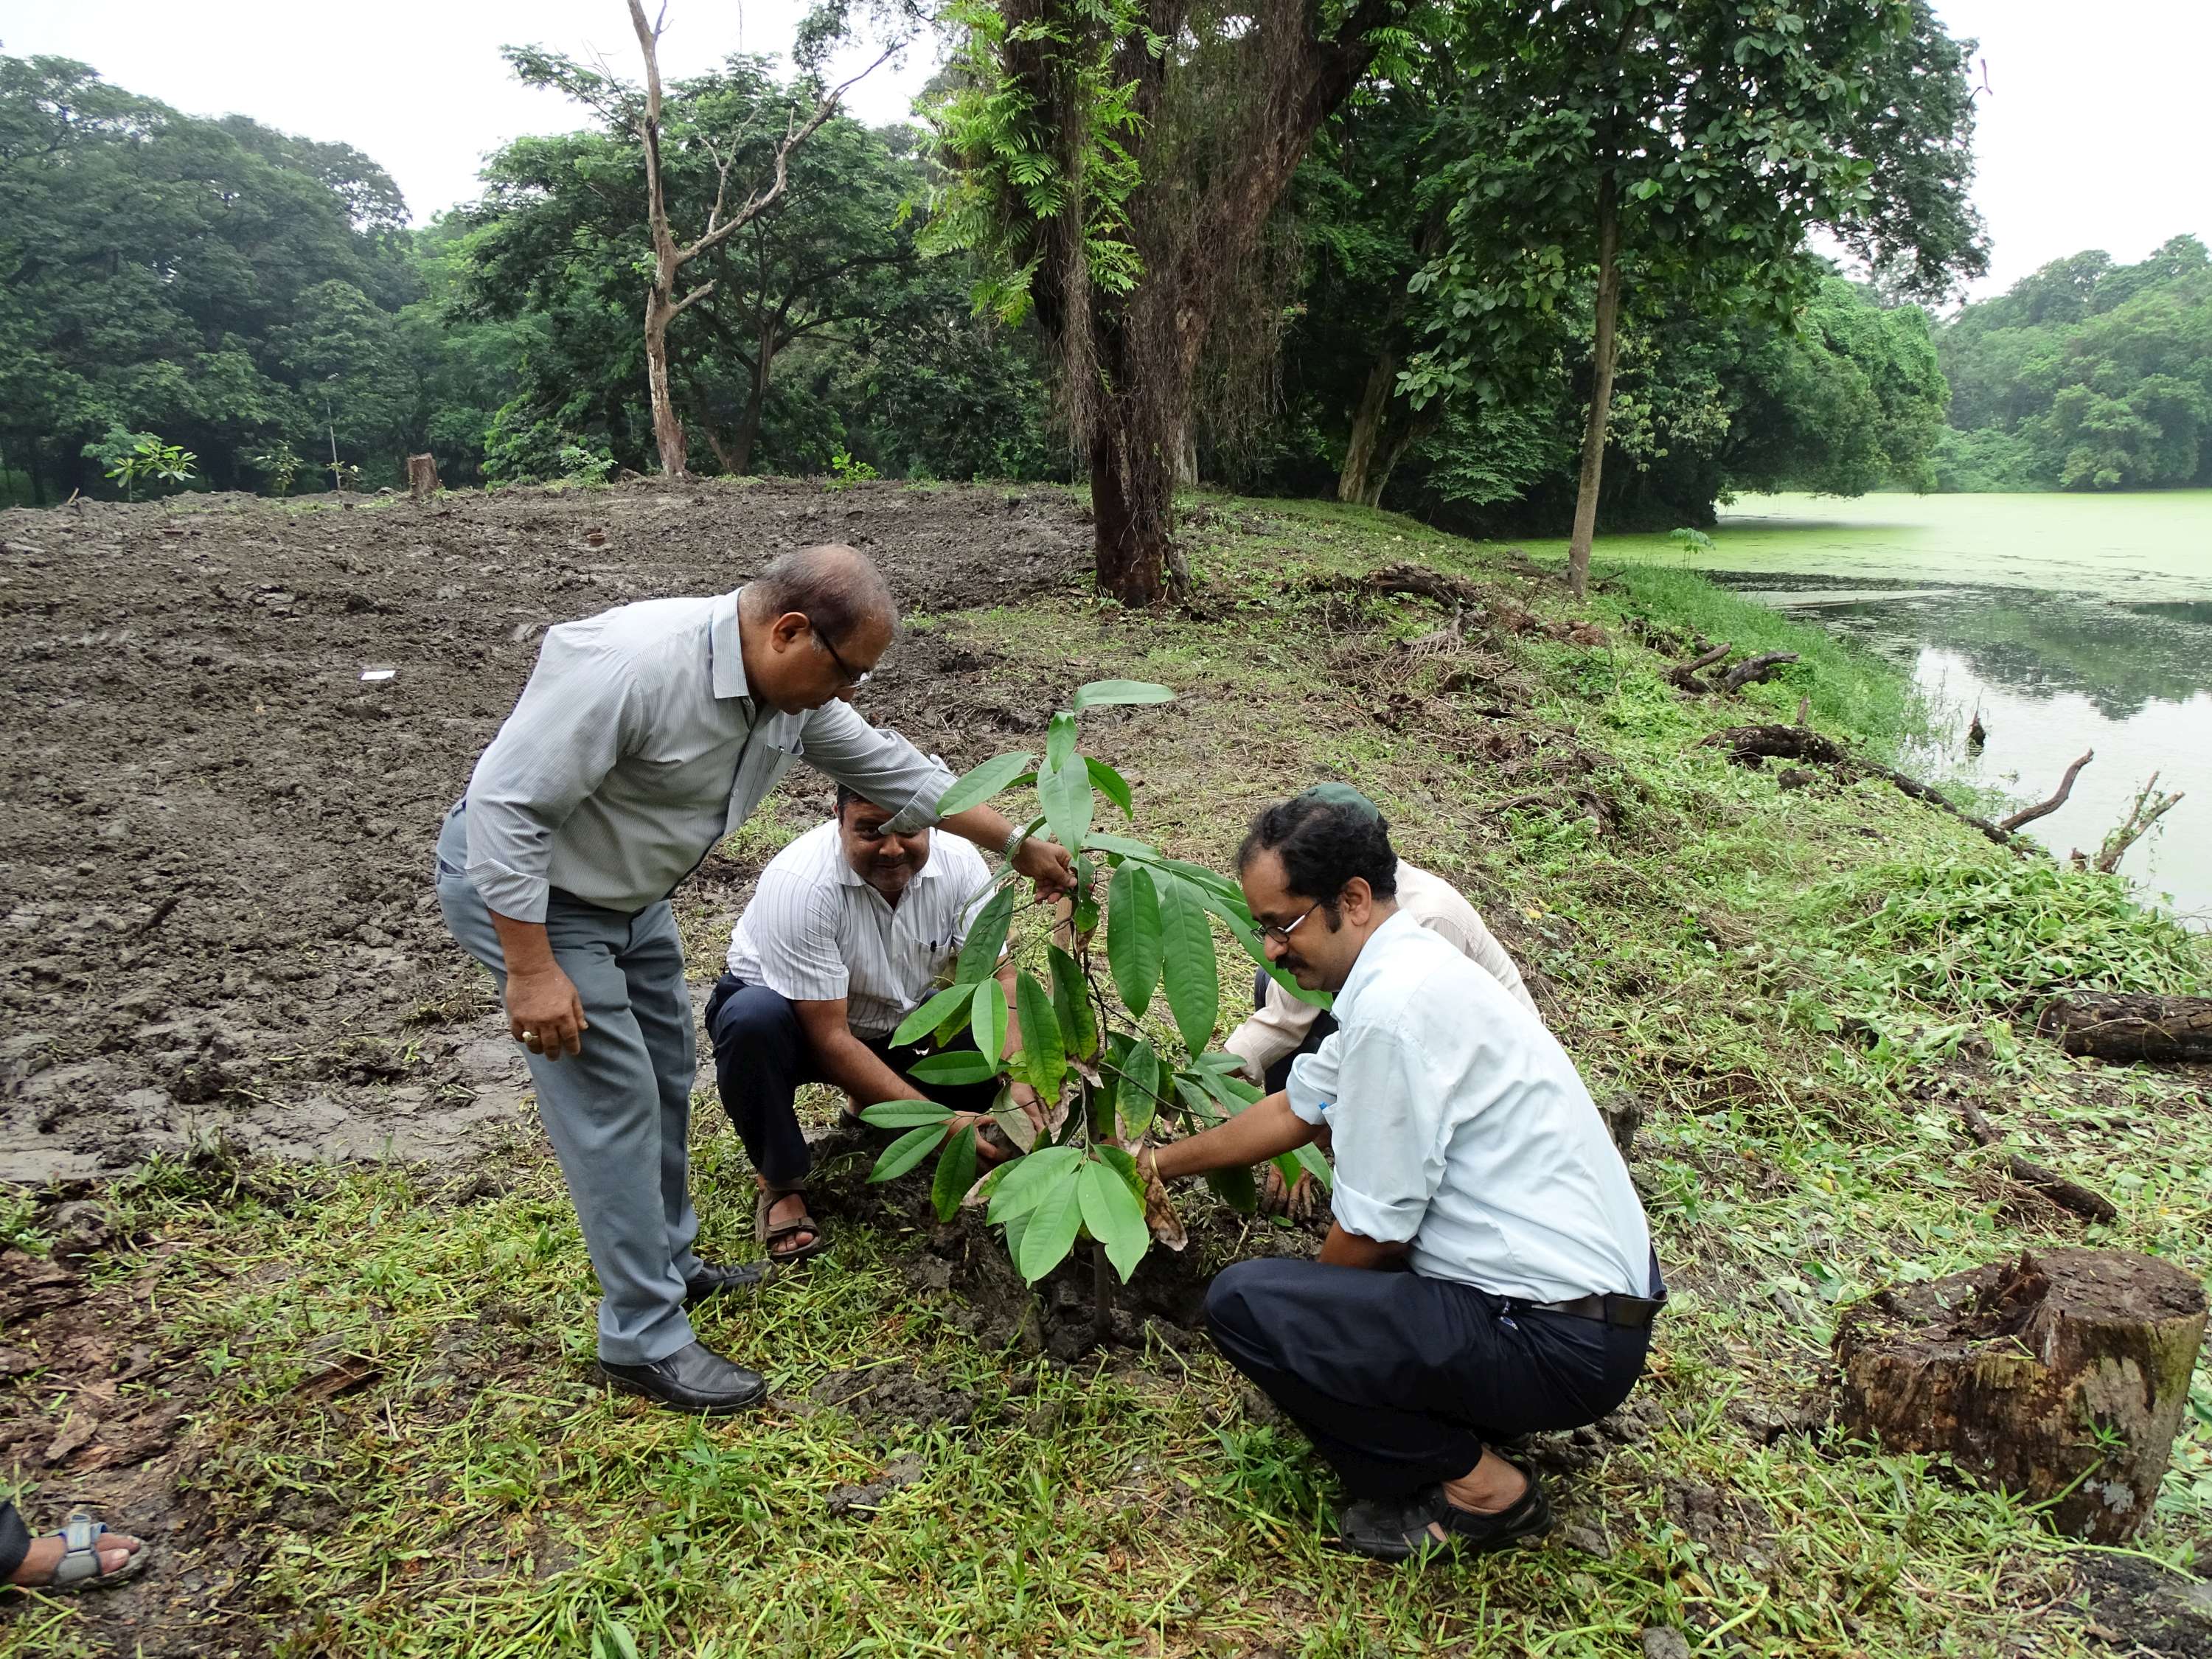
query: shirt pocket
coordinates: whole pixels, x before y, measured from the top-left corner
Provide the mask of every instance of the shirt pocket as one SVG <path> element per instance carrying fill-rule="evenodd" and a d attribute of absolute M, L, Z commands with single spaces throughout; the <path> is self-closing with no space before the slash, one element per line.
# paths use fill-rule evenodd
<path fill-rule="evenodd" d="M 775 741 L 761 735 L 747 744 L 732 779 L 724 833 L 733 831 L 805 754 L 803 738 L 794 732 Z"/>

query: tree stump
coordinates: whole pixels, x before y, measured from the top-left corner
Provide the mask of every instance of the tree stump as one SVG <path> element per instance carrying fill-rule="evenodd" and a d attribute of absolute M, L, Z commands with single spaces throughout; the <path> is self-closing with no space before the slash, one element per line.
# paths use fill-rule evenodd
<path fill-rule="evenodd" d="M 434 459 L 432 454 L 425 453 L 407 457 L 407 470 L 410 491 L 414 500 L 418 502 L 423 501 L 441 487 Z"/>
<path fill-rule="evenodd" d="M 2120 1061 L 2165 1062 L 2212 1060 L 2212 998 L 2081 992 L 2054 999 L 2042 1009 L 2038 1024 L 2040 1032 L 2057 1038 L 2067 1053 Z"/>
<path fill-rule="evenodd" d="M 2106 1544 L 2127 1539 L 2146 1521 L 2169 1460 L 2207 1321 L 2205 1291 L 2194 1277 L 2166 1261 L 2136 1254 L 2057 1247 L 1926 1284 L 1890 1290 L 1845 1314 L 1834 1346 L 1843 1374 L 1841 1422 L 1895 1451 L 1949 1455 L 1961 1473 L 2035 1503 L 2056 1499 L 2048 1516 L 2059 1530 Z"/>

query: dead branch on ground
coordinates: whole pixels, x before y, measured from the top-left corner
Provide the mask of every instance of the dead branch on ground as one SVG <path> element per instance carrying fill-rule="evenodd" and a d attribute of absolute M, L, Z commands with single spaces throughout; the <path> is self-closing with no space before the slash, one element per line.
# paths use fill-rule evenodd
<path fill-rule="evenodd" d="M 2118 1218 L 2118 1209 L 2103 1195 L 2018 1154 L 2007 1154 L 2008 1170 L 2014 1180 L 2032 1188 L 2061 1206 L 2091 1221 L 2110 1222 Z M 1997 1147 L 2003 1138 L 1979 1109 L 1970 1102 L 1960 1098 L 1957 1103 L 1967 1131 L 1977 1142 L 1986 1147 Z"/>

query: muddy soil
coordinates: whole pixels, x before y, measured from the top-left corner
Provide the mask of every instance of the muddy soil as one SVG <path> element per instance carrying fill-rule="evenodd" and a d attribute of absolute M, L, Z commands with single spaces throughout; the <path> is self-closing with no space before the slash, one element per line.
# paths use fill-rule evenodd
<path fill-rule="evenodd" d="M 422 506 L 392 496 L 303 510 L 234 495 L 0 514 L 0 653 L 10 694 L 0 711 L 0 1180 L 37 1182 L 109 1173 L 220 1132 L 247 1152 L 289 1157 L 440 1158 L 477 1152 L 513 1118 L 526 1076 L 493 1021 L 489 985 L 443 934 L 426 871 L 438 821 L 525 683 L 545 626 L 644 597 L 726 591 L 786 548 L 843 539 L 876 556 L 910 613 L 995 605 L 1078 580 L 1091 534 L 1065 492 L 866 485 L 837 491 L 789 482 L 459 495 Z M 921 634 L 899 648 L 860 706 L 960 766 L 983 757 L 1035 717 L 998 702 L 978 659 Z M 754 873 L 716 859 L 713 878 L 734 900 Z"/>

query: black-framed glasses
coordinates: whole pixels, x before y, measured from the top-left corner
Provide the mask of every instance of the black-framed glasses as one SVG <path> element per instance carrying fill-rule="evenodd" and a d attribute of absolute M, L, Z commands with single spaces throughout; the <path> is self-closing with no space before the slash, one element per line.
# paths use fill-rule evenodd
<path fill-rule="evenodd" d="M 844 682 L 855 691 L 867 684 L 872 678 L 873 670 L 855 672 L 843 659 L 828 636 L 809 617 L 807 620 L 814 638 L 831 657 Z"/>
<path fill-rule="evenodd" d="M 1263 937 L 1272 937 L 1288 945 L 1291 934 L 1315 911 L 1328 901 L 1317 899 L 1296 918 L 1288 923 L 1281 925 L 1264 924 L 1259 929 Z"/>

